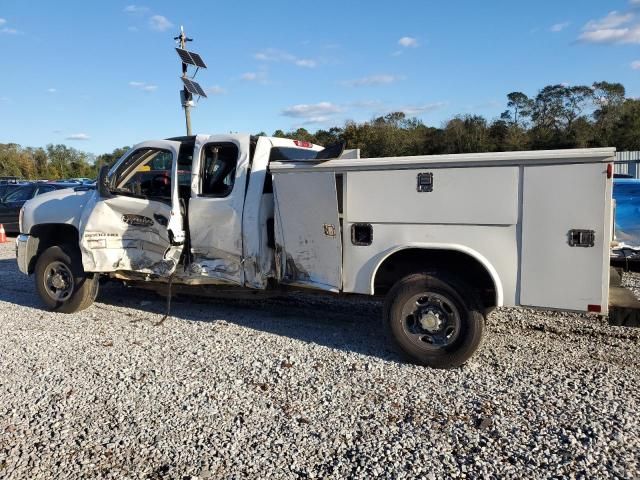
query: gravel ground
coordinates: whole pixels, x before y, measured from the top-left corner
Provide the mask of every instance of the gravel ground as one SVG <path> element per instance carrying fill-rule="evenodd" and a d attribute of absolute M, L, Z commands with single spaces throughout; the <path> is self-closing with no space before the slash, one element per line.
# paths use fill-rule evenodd
<path fill-rule="evenodd" d="M 573 478 L 640 477 L 640 380 L 638 363 L 640 330 L 611 327 L 598 317 L 503 308 L 490 315 L 487 342 L 468 365 L 452 371 L 431 370 L 403 363 L 381 340 L 378 303 L 352 300 L 345 304 L 325 297 L 297 297 L 289 300 L 174 302 L 172 316 L 159 326 L 164 306 L 162 297 L 113 285 L 105 286 L 94 307 L 75 315 L 54 314 L 41 311 L 31 279 L 19 274 L 13 259 L 13 244 L 0 244 L 0 477 L 5 478 L 417 478 L 543 478 L 559 476 Z M 639 277 L 626 277 L 625 281 L 640 288 Z"/>

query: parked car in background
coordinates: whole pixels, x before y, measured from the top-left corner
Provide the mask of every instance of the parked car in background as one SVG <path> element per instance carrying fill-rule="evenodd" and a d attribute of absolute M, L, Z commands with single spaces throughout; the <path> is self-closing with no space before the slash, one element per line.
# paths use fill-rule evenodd
<path fill-rule="evenodd" d="M 0 185 L 9 184 L 15 184 L 19 182 L 19 178 L 14 176 L 0 176 Z"/>
<path fill-rule="evenodd" d="M 616 203 L 615 212 L 615 238 L 618 242 L 622 242 L 628 246 L 640 248 L 640 179 L 628 178 L 615 178 L 613 186 L 613 197 Z"/>
<path fill-rule="evenodd" d="M 14 190 L 7 194 L 0 200 L 0 224 L 3 224 L 5 229 L 9 233 L 19 233 L 19 213 L 24 203 L 38 195 L 56 190 L 74 187 L 79 187 L 77 183 L 30 183 L 19 185 L 10 185 Z"/>
<path fill-rule="evenodd" d="M 27 185 L 31 183 L 32 182 L 18 182 L 16 183 L 0 183 L 0 201 L 2 201 L 4 197 L 5 197 L 17 189 L 25 185 Z"/>
<path fill-rule="evenodd" d="M 96 181 L 85 177 L 80 177 L 76 178 L 72 178 L 55 181 L 58 183 L 75 183 L 84 185 L 89 184 L 91 184 Z"/>

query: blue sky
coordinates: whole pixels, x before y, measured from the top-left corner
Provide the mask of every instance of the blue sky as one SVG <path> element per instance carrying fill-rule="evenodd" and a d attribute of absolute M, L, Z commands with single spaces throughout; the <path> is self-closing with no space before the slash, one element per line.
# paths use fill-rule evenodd
<path fill-rule="evenodd" d="M 194 40 L 188 47 L 202 55 L 210 68 L 199 72 L 196 79 L 209 93 L 209 98 L 201 100 L 192 115 L 194 130 L 199 133 L 249 132 L 286 130 L 301 126 L 313 130 L 341 124 L 348 119 L 362 121 L 390 111 L 403 110 L 436 127 L 456 113 L 478 113 L 494 119 L 505 107 L 505 94 L 516 89 L 533 96 L 540 87 L 551 83 L 588 84 L 600 80 L 623 82 L 630 96 L 640 96 L 640 0 L 539 0 L 526 2 L 510 0 L 390 1 L 333 1 L 208 2 L 30 1 L 0 1 L 0 49 L 3 55 L 0 82 L 0 141 L 32 146 L 63 143 L 97 154 L 147 139 L 181 135 L 186 131 L 179 101 L 180 69 L 173 39 L 182 24 Z"/>

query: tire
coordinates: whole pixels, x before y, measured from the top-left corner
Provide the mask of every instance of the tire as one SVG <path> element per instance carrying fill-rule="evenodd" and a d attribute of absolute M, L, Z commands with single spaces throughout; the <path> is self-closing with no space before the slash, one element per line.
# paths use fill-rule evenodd
<path fill-rule="evenodd" d="M 99 275 L 84 272 L 80 254 L 77 249 L 70 245 L 48 247 L 39 257 L 35 266 L 35 281 L 36 289 L 47 310 L 65 313 L 74 313 L 88 308 L 94 301 L 98 293 Z"/>
<path fill-rule="evenodd" d="M 385 329 L 398 350 L 411 361 L 418 364 L 435 368 L 453 368 L 462 365 L 474 354 L 481 344 L 483 338 L 485 319 L 480 312 L 480 306 L 470 289 L 458 286 L 453 281 L 436 278 L 433 274 L 420 273 L 406 276 L 397 282 L 388 293 L 385 302 L 384 311 Z"/>

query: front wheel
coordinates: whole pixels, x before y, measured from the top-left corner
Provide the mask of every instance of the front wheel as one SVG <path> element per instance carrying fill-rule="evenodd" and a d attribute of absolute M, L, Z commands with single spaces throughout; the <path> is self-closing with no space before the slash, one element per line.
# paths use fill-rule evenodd
<path fill-rule="evenodd" d="M 35 283 L 38 294 L 48 310 L 66 313 L 73 313 L 89 307 L 97 296 L 99 280 L 99 275 L 84 272 L 80 255 L 72 246 L 53 246 L 46 249 L 38 258 L 35 268 Z"/>
<path fill-rule="evenodd" d="M 480 346 L 484 330 L 484 318 L 473 296 L 469 291 L 439 279 L 432 275 L 422 273 L 409 275 L 398 281 L 388 293 L 385 303 L 385 322 L 387 330 L 397 347 L 412 361 L 419 364 L 436 368 L 451 368 L 459 366 L 466 362 Z"/>

